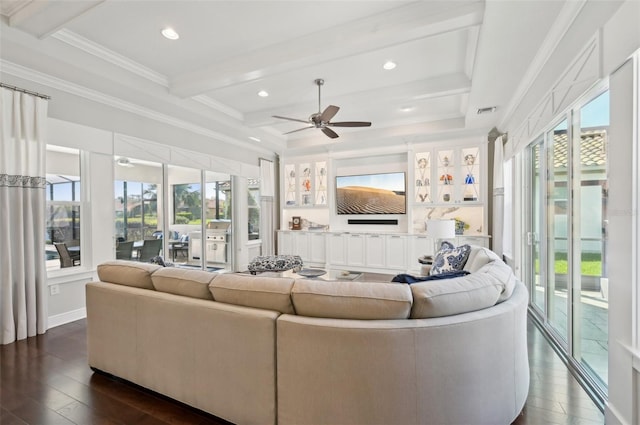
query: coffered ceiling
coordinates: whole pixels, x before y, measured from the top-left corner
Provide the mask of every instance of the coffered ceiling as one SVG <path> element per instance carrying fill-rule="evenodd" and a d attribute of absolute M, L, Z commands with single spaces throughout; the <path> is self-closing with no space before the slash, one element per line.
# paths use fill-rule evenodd
<path fill-rule="evenodd" d="M 509 113 L 533 63 L 540 63 L 556 20 L 571 2 L 513 0 L 491 1 L 249 1 L 87 0 L 77 1 L 3 0 L 0 4 L 2 17 L 0 54 L 4 73 L 20 73 L 27 69 L 101 95 L 120 105 L 134 105 L 140 109 L 179 120 L 187 126 L 248 147 L 252 145 L 282 153 L 359 149 L 367 147 L 486 133 Z M 372 121 L 371 128 L 333 128 L 341 137 L 331 140 L 315 127 L 287 135 L 281 134 L 306 126 L 302 123 L 276 119 L 273 114 L 305 120 L 319 109 L 315 78 L 325 79 L 320 108 L 333 104 L 341 107 L 333 121 Z M 161 35 L 162 28 L 171 27 L 179 34 L 179 40 L 168 40 Z M 478 115 L 477 108 L 496 106 L 494 113 Z M 392 70 L 382 69 L 387 60 L 398 65 Z M 270 94 L 266 97 L 257 96 L 263 90 Z"/>

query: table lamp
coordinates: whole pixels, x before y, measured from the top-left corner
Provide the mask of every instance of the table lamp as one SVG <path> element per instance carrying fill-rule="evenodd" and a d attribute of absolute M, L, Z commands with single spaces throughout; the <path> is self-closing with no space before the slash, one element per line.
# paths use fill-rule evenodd
<path fill-rule="evenodd" d="M 434 243 L 434 251 L 433 255 L 435 255 L 438 251 L 442 241 L 447 239 L 451 239 L 455 238 L 455 220 L 451 219 L 452 220 L 427 220 L 426 228 L 427 236 L 433 239 Z"/>

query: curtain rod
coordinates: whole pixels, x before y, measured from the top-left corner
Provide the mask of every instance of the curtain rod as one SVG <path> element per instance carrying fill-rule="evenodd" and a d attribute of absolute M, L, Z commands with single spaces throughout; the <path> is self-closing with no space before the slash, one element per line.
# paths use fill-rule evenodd
<path fill-rule="evenodd" d="M 0 87 L 2 87 L 16 91 L 22 92 L 27 94 L 32 95 L 48 100 L 52 99 L 51 98 L 50 96 L 31 91 L 14 86 L 10 85 L 0 82 Z"/>

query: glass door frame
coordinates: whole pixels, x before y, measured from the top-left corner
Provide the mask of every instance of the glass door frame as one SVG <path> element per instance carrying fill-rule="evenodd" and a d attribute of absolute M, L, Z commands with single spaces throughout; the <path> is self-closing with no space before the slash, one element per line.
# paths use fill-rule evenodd
<path fill-rule="evenodd" d="M 607 396 L 606 382 L 604 388 L 598 378 L 593 376 L 581 362 L 581 324 L 579 319 L 582 286 L 581 265 L 582 248 L 581 244 L 580 193 L 582 183 L 580 154 L 582 133 L 581 112 L 583 108 L 608 90 L 608 81 L 604 81 L 589 90 L 577 101 L 555 119 L 525 149 L 523 157 L 523 172 L 525 186 L 529 189 L 523 199 L 524 212 L 523 222 L 526 239 L 523 243 L 523 268 L 530 294 L 529 310 L 532 317 L 596 403 L 603 408 Z M 567 305 L 567 330 L 566 339 L 552 325 L 549 310 L 553 304 L 554 291 L 549 290 L 549 273 L 554 272 L 554 266 L 550 263 L 556 254 L 550 252 L 550 242 L 547 236 L 550 231 L 549 223 L 554 220 L 551 202 L 553 202 L 552 186 L 553 160 L 554 131 L 565 119 L 567 123 L 567 196 L 566 200 L 567 232 L 567 281 L 566 285 Z M 538 258 L 539 283 L 544 287 L 544 303 L 541 307 L 535 300 L 536 292 L 536 243 L 539 243 Z M 535 176 L 535 146 L 540 146 L 539 156 L 540 172 Z M 540 236 L 534 235 L 536 214 L 540 215 Z M 537 176 L 540 186 L 538 193 L 534 190 L 534 180 Z M 536 195 L 540 197 L 536 205 L 534 199 Z"/>

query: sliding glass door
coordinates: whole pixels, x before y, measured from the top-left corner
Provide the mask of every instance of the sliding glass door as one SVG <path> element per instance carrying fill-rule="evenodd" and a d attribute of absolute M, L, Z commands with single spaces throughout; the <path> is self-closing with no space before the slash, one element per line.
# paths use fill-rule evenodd
<path fill-rule="evenodd" d="M 607 153 L 609 117 L 609 100 L 607 91 L 600 91 L 570 110 L 527 149 L 527 184 L 530 189 L 528 197 L 526 276 L 530 290 L 532 310 L 549 336 L 566 355 L 569 363 L 599 395 L 605 398 L 607 378 L 607 330 L 608 296 L 607 263 Z"/>

